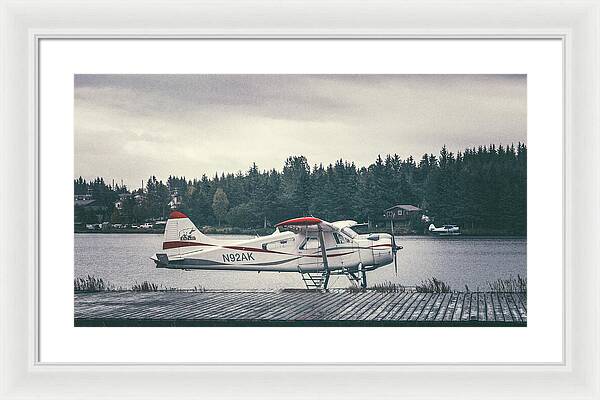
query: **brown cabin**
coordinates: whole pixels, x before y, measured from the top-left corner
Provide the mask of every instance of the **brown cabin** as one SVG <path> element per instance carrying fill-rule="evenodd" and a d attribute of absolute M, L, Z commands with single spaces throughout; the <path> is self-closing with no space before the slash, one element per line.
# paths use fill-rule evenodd
<path fill-rule="evenodd" d="M 417 216 L 422 214 L 422 210 L 418 207 L 411 205 L 400 205 L 396 205 L 385 210 L 384 209 L 383 218 L 394 221 L 406 221 L 410 220 L 413 216 Z"/>

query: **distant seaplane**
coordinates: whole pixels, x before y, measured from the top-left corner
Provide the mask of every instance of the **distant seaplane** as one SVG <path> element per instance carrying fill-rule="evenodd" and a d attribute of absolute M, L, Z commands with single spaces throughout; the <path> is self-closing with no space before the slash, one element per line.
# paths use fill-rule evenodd
<path fill-rule="evenodd" d="M 354 221 L 345 221 L 329 222 L 313 217 L 304 217 L 291 219 L 278 223 L 275 231 L 272 235 L 242 240 L 225 240 L 215 239 L 202 234 L 186 215 L 178 211 L 174 211 L 170 215 L 165 228 L 162 250 L 151 257 L 157 268 L 192 270 L 227 270 L 242 271 L 295 272 L 300 273 L 307 287 L 327 289 L 330 275 L 346 275 L 351 282 L 367 288 L 367 272 L 389 264 L 393 261 L 397 272 L 397 251 L 403 247 L 397 245 L 393 236 L 386 233 L 359 235 L 350 228 L 359 224 Z"/>
<path fill-rule="evenodd" d="M 431 234 L 439 236 L 456 236 L 461 235 L 460 229 L 458 226 L 454 225 L 444 225 L 440 227 L 437 227 L 433 224 L 431 224 L 428 229 Z"/>

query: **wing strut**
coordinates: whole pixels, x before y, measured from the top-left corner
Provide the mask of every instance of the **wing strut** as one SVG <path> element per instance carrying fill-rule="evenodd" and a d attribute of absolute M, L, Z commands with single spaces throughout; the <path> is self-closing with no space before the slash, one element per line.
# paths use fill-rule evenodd
<path fill-rule="evenodd" d="M 330 273 L 324 240 L 323 233 L 322 229 L 320 225 L 317 225 L 318 229 L 318 233 L 323 261 L 324 267 L 323 278 L 323 289 L 327 289 Z"/>

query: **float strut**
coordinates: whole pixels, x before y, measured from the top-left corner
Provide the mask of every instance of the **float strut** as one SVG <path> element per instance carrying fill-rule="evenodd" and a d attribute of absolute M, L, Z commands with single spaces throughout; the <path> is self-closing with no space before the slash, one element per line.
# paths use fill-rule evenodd
<path fill-rule="evenodd" d="M 362 263 L 359 263 L 359 270 L 361 277 L 361 287 L 364 289 L 368 288 L 367 287 L 367 282 L 366 271 L 364 268 Z"/>

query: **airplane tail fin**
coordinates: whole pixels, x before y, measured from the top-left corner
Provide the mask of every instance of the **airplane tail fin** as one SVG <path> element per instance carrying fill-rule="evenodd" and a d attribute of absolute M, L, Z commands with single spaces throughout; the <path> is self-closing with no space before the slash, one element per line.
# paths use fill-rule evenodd
<path fill-rule="evenodd" d="M 167 249 L 173 247 L 179 247 L 182 243 L 195 242 L 206 244 L 210 244 L 214 242 L 214 240 L 200 232 L 188 216 L 181 212 L 177 211 L 173 211 L 170 215 L 165 228 L 163 245 L 163 249 Z"/>
<path fill-rule="evenodd" d="M 436 226 L 434 224 L 430 224 L 428 228 L 429 231 L 432 231 L 436 229 Z"/>

